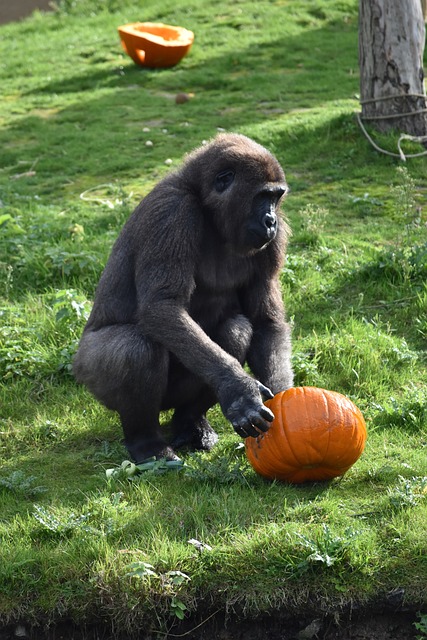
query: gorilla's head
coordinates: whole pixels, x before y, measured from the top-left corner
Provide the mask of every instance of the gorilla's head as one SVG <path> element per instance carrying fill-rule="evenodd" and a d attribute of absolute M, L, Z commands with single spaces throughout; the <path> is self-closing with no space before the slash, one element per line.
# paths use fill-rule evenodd
<path fill-rule="evenodd" d="M 280 206 L 283 196 L 289 191 L 283 170 L 276 158 L 263 147 L 245 136 L 237 134 L 220 134 L 211 142 L 189 155 L 185 167 L 186 177 L 200 196 L 202 207 L 210 213 L 210 217 L 221 238 L 239 254 L 250 255 L 266 247 L 276 236 L 280 219 Z"/>

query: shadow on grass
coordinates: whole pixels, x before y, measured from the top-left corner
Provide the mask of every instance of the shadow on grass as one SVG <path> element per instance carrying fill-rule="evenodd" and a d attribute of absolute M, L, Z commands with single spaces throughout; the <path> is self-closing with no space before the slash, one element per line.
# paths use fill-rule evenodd
<path fill-rule="evenodd" d="M 272 501 L 282 505 L 284 496 L 289 503 L 308 504 L 328 491 L 332 483 L 309 483 L 297 486 L 266 481 L 252 472 L 243 451 L 236 454 L 238 439 L 225 419 L 214 426 L 220 435 L 220 442 L 210 454 L 200 454 L 195 461 L 187 452 L 182 455 L 190 470 L 162 473 L 148 472 L 130 481 L 124 477 L 108 480 L 105 474 L 107 468 L 118 467 L 128 455 L 122 441 L 122 431 L 116 414 L 106 411 L 83 390 L 70 383 L 54 389 L 47 389 L 45 397 L 38 403 L 23 402 L 21 413 L 15 415 L 14 421 L 21 423 L 9 433 L 4 428 L 2 447 L 3 466 L 0 476 L 4 479 L 17 472 L 25 479 L 34 478 L 34 485 L 43 487 L 43 492 L 37 498 L 37 502 L 50 503 L 54 495 L 56 502 L 72 505 L 83 505 L 104 490 L 108 495 L 116 491 L 126 491 L 133 485 L 148 483 L 150 487 L 157 486 L 160 490 L 152 492 L 152 508 L 144 508 L 144 518 L 157 518 L 160 512 L 166 520 L 180 520 L 180 510 L 176 505 L 189 496 L 211 494 L 230 494 L 229 500 L 241 492 L 249 497 L 257 490 L 268 493 Z M 176 528 L 180 532 L 177 538 L 194 535 L 193 509 L 186 509 L 184 522 Z M 10 384 L 9 397 L 20 396 L 29 383 Z M 13 499 L 6 510 L 14 510 L 16 506 Z M 191 500 L 190 504 L 198 504 L 203 509 L 203 501 Z M 39 419 L 45 411 L 51 420 Z M 68 415 L 71 419 L 70 425 L 64 425 Z M 30 490 L 27 497 L 30 501 L 34 498 Z M 3 486 L 0 491 L 12 496 Z M 253 518 L 248 513 L 248 521 L 253 525 Z M 26 497 L 24 491 L 16 495 Z M 57 402 L 62 395 L 62 405 Z M 260 521 L 265 519 L 261 512 Z M 240 471 L 236 472 L 236 464 Z"/>
<path fill-rule="evenodd" d="M 356 89 L 355 79 L 350 70 L 341 67 L 340 59 L 352 59 L 357 66 L 356 31 L 344 24 L 336 24 L 269 44 L 258 43 L 245 49 L 237 46 L 234 51 L 202 61 L 191 58 L 175 70 L 147 70 L 130 63 L 120 68 L 87 64 L 87 72 L 48 83 L 30 93 L 35 96 L 76 93 L 76 103 L 59 111 L 46 109 L 46 114 L 35 112 L 18 120 L 0 133 L 0 144 L 3 149 L 3 167 L 11 167 L 12 175 L 20 161 L 37 161 L 37 175 L 27 180 L 33 193 L 57 193 L 83 177 L 86 184 L 103 179 L 114 180 L 153 171 L 169 156 L 179 158 L 205 137 L 210 137 L 218 127 L 237 129 L 276 118 L 291 111 L 315 107 L 331 101 L 350 98 Z M 304 138 L 304 120 L 293 125 L 292 158 L 296 159 L 299 154 L 298 146 L 306 146 L 309 153 L 316 154 L 316 140 L 323 135 L 322 131 L 306 132 L 314 144 L 308 146 Z M 156 130 L 153 150 L 144 146 L 147 137 L 142 130 L 145 125 L 155 122 L 159 127 L 170 127 L 170 135 L 162 135 Z M 194 92 L 195 97 L 184 105 L 175 105 L 175 94 L 182 90 Z M 94 99 L 91 94 L 94 89 L 109 89 L 114 90 Z M 307 59 L 307 51 L 314 54 Z M 192 127 L 190 134 L 186 122 Z"/>
<path fill-rule="evenodd" d="M 159 89 L 178 89 L 183 87 L 198 92 L 216 89 L 221 91 L 222 98 L 226 101 L 228 92 L 233 93 L 252 88 L 255 95 L 262 99 L 280 94 L 281 90 L 292 90 L 289 95 L 283 94 L 284 103 L 292 102 L 294 108 L 299 106 L 295 101 L 295 96 L 310 95 L 311 107 L 328 100 L 348 98 L 355 89 L 355 75 L 358 66 L 357 55 L 357 25 L 343 21 L 331 23 L 320 28 L 306 30 L 295 36 L 287 36 L 272 42 L 255 41 L 246 47 L 240 46 L 237 32 L 233 50 L 204 60 L 201 55 L 190 54 L 178 67 L 162 69 L 152 69 L 136 66 L 127 56 L 123 65 L 97 69 L 97 51 L 93 51 L 94 59 L 87 59 L 87 72 L 48 82 L 22 95 L 71 93 L 102 88 L 125 89 L 131 81 L 143 86 L 154 82 Z M 281 79 L 284 86 L 272 85 L 272 78 L 276 78 L 276 73 Z M 353 60 L 354 68 L 343 67 L 343 61 Z M 202 35 L 208 37 L 207 32 Z"/>

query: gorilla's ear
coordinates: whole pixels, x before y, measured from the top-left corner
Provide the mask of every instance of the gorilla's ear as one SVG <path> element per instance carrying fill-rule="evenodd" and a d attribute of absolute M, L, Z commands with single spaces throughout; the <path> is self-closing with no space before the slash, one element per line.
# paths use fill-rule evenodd
<path fill-rule="evenodd" d="M 216 175 L 214 184 L 215 190 L 219 193 L 223 192 L 230 187 L 234 180 L 235 175 L 234 171 L 230 170 L 222 171 Z"/>

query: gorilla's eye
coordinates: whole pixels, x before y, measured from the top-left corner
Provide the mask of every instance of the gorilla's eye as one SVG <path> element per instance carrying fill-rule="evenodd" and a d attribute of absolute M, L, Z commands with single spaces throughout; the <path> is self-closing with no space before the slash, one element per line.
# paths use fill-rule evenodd
<path fill-rule="evenodd" d="M 233 171 L 229 170 L 225 170 L 217 174 L 214 185 L 217 192 L 221 193 L 225 191 L 231 185 L 234 180 L 235 175 Z"/>

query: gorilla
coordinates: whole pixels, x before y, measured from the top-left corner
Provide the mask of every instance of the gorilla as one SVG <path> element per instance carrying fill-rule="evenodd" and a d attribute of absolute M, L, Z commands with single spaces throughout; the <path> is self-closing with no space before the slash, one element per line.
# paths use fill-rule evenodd
<path fill-rule="evenodd" d="M 97 288 L 93 307 L 72 365 L 76 379 L 87 386 L 96 398 L 120 415 L 126 447 L 137 464 L 150 458 L 178 460 L 175 450 L 183 447 L 209 451 L 218 438 L 205 414 L 216 402 L 241 438 L 255 437 L 268 429 L 274 417 L 262 400 L 292 386 L 290 330 L 286 322 L 278 276 L 283 263 L 289 230 L 279 211 L 288 189 L 283 170 L 275 157 L 262 146 L 240 134 L 224 133 L 189 154 L 180 168 L 162 179 L 137 207 L 124 226 L 114 246 Z M 174 408 L 170 438 L 166 439 L 160 430 L 159 417 L 160 411 Z"/>

